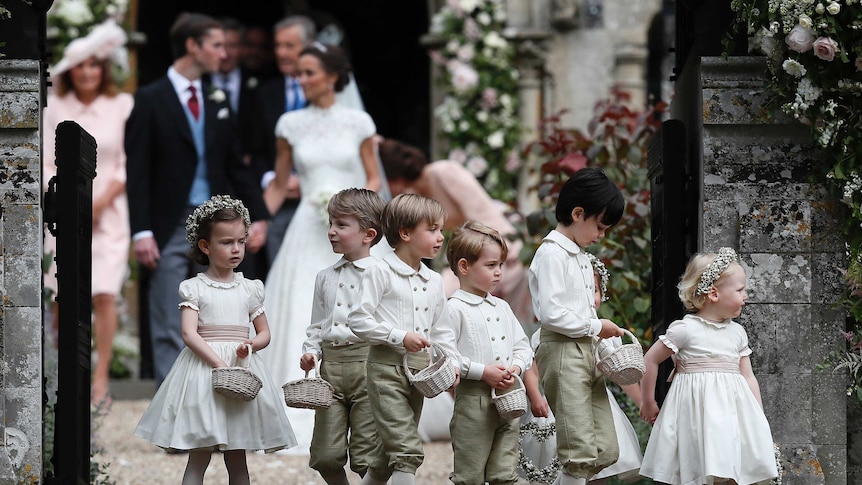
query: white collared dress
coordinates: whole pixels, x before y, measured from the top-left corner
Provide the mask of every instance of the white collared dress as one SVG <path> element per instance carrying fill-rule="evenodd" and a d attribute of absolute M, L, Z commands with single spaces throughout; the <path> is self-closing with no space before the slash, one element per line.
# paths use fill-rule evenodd
<path fill-rule="evenodd" d="M 739 485 L 766 483 L 777 475 L 773 441 L 769 424 L 757 400 L 739 369 L 740 358 L 751 354 L 746 333 L 742 326 L 731 320 L 715 323 L 693 315 L 686 315 L 683 319 L 673 322 L 665 335 L 659 337 L 661 343 L 673 351 L 677 361 L 676 372 L 649 439 L 640 472 L 644 476 L 672 485 L 691 485 L 710 484 L 719 478 L 735 480 Z"/>
<path fill-rule="evenodd" d="M 291 425 L 285 413 L 282 388 L 274 383 L 264 362 L 256 352 L 251 354 L 248 366 L 264 383 L 256 398 L 248 402 L 228 398 L 214 392 L 212 386 L 212 367 L 186 346 L 179 355 L 137 426 L 135 434 L 162 448 L 176 450 L 211 449 L 216 450 L 262 450 L 270 452 L 294 446 L 296 442 Z M 238 334 L 245 333 L 246 337 L 252 328 L 250 322 L 264 311 L 264 289 L 261 280 L 246 280 L 241 273 L 236 273 L 233 281 L 228 283 L 215 281 L 200 272 L 196 277 L 183 281 L 179 289 L 181 299 L 180 308 L 187 307 L 199 312 L 199 331 L 213 350 L 230 366 L 235 362 L 237 346 L 245 339 Z M 207 338 L 207 333 L 218 337 Z"/>

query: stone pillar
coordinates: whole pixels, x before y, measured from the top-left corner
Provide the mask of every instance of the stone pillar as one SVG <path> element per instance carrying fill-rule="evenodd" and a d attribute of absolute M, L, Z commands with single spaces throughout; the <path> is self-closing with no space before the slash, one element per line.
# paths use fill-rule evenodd
<path fill-rule="evenodd" d="M 829 352 L 844 348 L 839 330 L 844 329 L 845 313 L 835 306 L 842 294 L 841 269 L 844 265 L 844 244 L 841 237 L 842 208 L 839 202 L 829 197 L 823 184 L 810 179 L 821 159 L 807 127 L 786 118 L 764 123 L 760 110 L 765 100 L 765 62 L 762 58 L 746 57 L 729 58 L 707 57 L 689 67 L 681 84 L 696 83 L 699 87 L 698 103 L 691 105 L 694 117 L 692 144 L 699 145 L 702 151 L 693 150 L 692 161 L 694 184 L 700 184 L 702 217 L 700 223 L 701 251 L 730 246 L 738 250 L 748 278 L 748 302 L 739 321 L 747 329 L 753 354 L 751 358 L 775 441 L 780 444 L 785 462 L 784 483 L 846 485 L 847 426 L 843 376 L 815 370 Z"/>
<path fill-rule="evenodd" d="M 507 29 L 506 38 L 516 46 L 516 67 L 519 73 L 518 86 L 519 117 L 522 124 L 521 142 L 523 146 L 539 138 L 538 127 L 540 121 L 550 113 L 545 113 L 546 97 L 546 42 L 552 34 L 543 31 L 526 29 Z M 536 161 L 527 159 L 522 167 L 518 183 L 518 206 L 523 214 L 539 209 L 539 200 L 529 189 L 537 184 L 538 173 Z"/>
<path fill-rule="evenodd" d="M 41 184 L 41 147 L 40 116 L 42 104 L 40 64 L 38 60 L 0 60 L 0 152 L 3 162 L 0 172 L 0 284 L 0 365 L 3 369 L 0 380 L 0 431 L 0 484 L 41 483 L 42 477 L 42 319 L 41 283 L 42 247 L 42 215 L 40 206 Z"/>

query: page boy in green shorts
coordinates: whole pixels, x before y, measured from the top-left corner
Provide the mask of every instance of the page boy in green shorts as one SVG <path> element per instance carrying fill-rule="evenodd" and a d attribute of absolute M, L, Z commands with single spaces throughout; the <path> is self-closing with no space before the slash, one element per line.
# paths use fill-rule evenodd
<path fill-rule="evenodd" d="M 499 232 L 479 222 L 468 221 L 455 231 L 448 244 L 447 255 L 450 267 L 459 280 L 461 286 L 447 301 L 448 317 L 432 333 L 432 339 L 456 357 L 462 379 L 455 391 L 454 413 L 450 423 L 451 442 L 454 455 L 454 470 L 449 479 L 456 485 L 512 484 L 518 481 L 516 470 L 518 458 L 519 419 L 502 419 L 492 400 L 491 390 L 501 393 L 508 392 L 532 362 L 533 355 L 528 339 L 508 303 L 490 294 L 501 281 L 503 266 L 508 254 L 507 244 Z"/>
<path fill-rule="evenodd" d="M 442 233 L 445 211 L 436 200 L 413 194 L 402 194 L 391 200 L 384 209 L 382 222 L 385 237 L 394 250 L 365 272 L 358 306 L 350 313 L 348 321 L 352 332 L 370 343 L 367 370 L 368 392 L 382 447 L 361 483 L 365 485 L 383 485 L 391 477 L 393 485 L 414 485 L 416 471 L 424 459 L 423 447 L 418 431 L 418 424 L 425 397 L 409 383 L 402 365 L 404 354 L 408 352 L 408 366 L 415 371 L 427 367 L 429 360 L 426 352 L 419 352 L 430 345 L 429 334 L 444 316 L 446 300 L 441 276 L 422 263 L 423 258 L 434 258 L 442 246 L 444 238 Z"/>
<path fill-rule="evenodd" d="M 560 192 L 555 213 L 558 224 L 543 240 L 531 263 L 528 277 L 534 313 L 541 326 L 539 346 L 535 354 L 542 386 L 556 419 L 557 453 L 561 466 L 560 485 L 585 485 L 588 478 L 617 461 L 619 449 L 603 375 L 596 368 L 593 349 L 595 337 L 604 338 L 623 335 L 623 330 L 610 320 L 594 318 L 594 284 L 593 268 L 583 249 L 597 242 L 609 228 L 621 219 L 626 204 L 619 189 L 599 168 L 587 167 L 576 172 L 563 186 Z"/>
<path fill-rule="evenodd" d="M 370 407 L 365 379 L 368 344 L 356 336 L 348 327 L 348 316 L 350 309 L 358 304 L 361 278 L 365 270 L 376 263 L 377 259 L 370 255 L 370 248 L 382 238 L 381 219 L 384 202 L 377 193 L 366 189 L 352 188 L 338 192 L 329 200 L 328 209 L 330 224 L 328 235 L 333 251 L 342 255 L 338 262 L 318 273 L 316 277 L 311 322 L 307 329 L 307 339 L 304 343 L 300 367 L 307 372 L 315 367 L 315 361 L 322 358 L 321 377 L 334 386 L 334 397 L 331 408 L 316 410 L 310 453 L 309 466 L 318 471 L 328 485 L 349 485 L 344 467 L 349 453 L 351 470 L 364 477 L 379 445 L 374 419 Z"/>

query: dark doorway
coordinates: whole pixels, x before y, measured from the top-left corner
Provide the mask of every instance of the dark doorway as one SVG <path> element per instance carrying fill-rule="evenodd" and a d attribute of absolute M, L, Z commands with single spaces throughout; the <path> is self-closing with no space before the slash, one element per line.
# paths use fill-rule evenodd
<path fill-rule="evenodd" d="M 147 34 L 148 42 L 139 49 L 138 73 L 140 85 L 146 84 L 164 75 L 172 60 L 167 33 L 175 17 L 182 11 L 195 11 L 218 17 L 232 17 L 246 24 L 270 28 L 274 23 L 290 14 L 307 14 L 321 27 L 334 22 L 345 32 L 342 46 L 349 51 L 357 84 L 368 112 L 374 120 L 381 135 L 402 140 L 428 150 L 430 145 L 430 100 L 429 60 L 426 50 L 419 44 L 419 38 L 428 31 L 429 19 L 427 1 L 383 0 L 294 0 L 276 1 L 248 0 L 241 2 L 226 0 L 140 0 L 138 6 L 137 30 Z"/>

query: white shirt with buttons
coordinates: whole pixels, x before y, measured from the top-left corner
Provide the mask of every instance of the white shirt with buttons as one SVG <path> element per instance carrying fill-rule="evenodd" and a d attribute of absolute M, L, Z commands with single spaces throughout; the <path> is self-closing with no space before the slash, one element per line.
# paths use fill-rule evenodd
<path fill-rule="evenodd" d="M 576 243 L 558 231 L 553 230 L 543 240 L 536 252 L 529 269 L 528 279 L 533 311 L 543 329 L 549 330 L 571 338 L 578 338 L 586 336 L 597 336 L 601 330 L 601 322 L 596 316 L 594 297 L 594 272 L 591 264 L 586 255 Z"/>
<path fill-rule="evenodd" d="M 521 326 L 507 302 L 491 295 L 483 297 L 458 289 L 447 301 L 447 318 L 436 328 L 432 331 L 432 339 L 442 345 L 448 354 L 456 356 L 461 375 L 468 379 L 481 380 L 486 365 L 502 364 L 507 369 L 513 365 L 517 365 L 523 373 L 531 365 L 533 354 L 530 343 Z"/>
<path fill-rule="evenodd" d="M 311 322 L 306 332 L 307 338 L 303 345 L 303 353 L 313 353 L 320 357 L 322 345 L 345 346 L 363 341 L 350 330 L 348 323 L 348 316 L 351 310 L 358 305 L 361 279 L 365 270 L 377 262 L 377 258 L 371 256 L 350 262 L 343 257 L 333 265 L 319 272 L 316 277 Z"/>
<path fill-rule="evenodd" d="M 366 270 L 362 278 L 359 305 L 350 312 L 348 319 L 349 326 L 356 335 L 372 344 L 385 344 L 403 350 L 403 340 L 407 333 L 414 332 L 430 339 L 430 332 L 445 316 L 446 298 L 441 276 L 423 264 L 416 270 L 399 258 L 396 253 L 392 252 L 383 257 L 381 261 Z"/>

